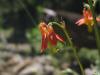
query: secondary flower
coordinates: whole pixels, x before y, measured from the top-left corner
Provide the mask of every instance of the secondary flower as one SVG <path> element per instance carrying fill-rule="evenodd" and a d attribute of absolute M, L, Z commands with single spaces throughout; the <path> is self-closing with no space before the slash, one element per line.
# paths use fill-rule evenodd
<path fill-rule="evenodd" d="M 57 44 L 58 39 L 59 41 L 64 42 L 64 39 L 59 35 L 55 33 L 53 27 L 50 25 L 48 25 L 44 22 L 43 22 L 39 24 L 39 28 L 41 32 L 42 36 L 42 41 L 41 52 L 45 52 L 43 51 L 48 47 L 48 43 L 49 41 L 52 46 L 56 46 Z"/>
<path fill-rule="evenodd" d="M 84 25 L 84 24 L 88 26 L 88 30 L 91 31 L 92 31 L 92 27 L 94 24 L 92 13 L 90 9 L 88 9 L 84 8 L 83 13 L 83 18 L 82 18 L 75 23 L 79 26 Z M 100 18 L 96 17 L 96 19 L 99 23 L 100 22 Z"/>

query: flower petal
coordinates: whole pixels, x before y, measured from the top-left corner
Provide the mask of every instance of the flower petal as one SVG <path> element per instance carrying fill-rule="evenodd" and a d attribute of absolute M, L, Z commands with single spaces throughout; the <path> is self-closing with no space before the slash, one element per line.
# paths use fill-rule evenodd
<path fill-rule="evenodd" d="M 44 52 L 44 51 L 47 47 L 48 39 L 46 34 L 42 35 L 42 44 L 41 49 L 41 53 Z"/>
<path fill-rule="evenodd" d="M 57 39 L 55 35 L 55 33 L 53 33 L 49 35 L 49 39 L 50 43 L 54 46 L 57 45 Z"/>
<path fill-rule="evenodd" d="M 43 22 L 39 24 L 39 28 L 41 32 L 41 34 L 45 34 L 43 33 L 47 32 L 47 24 Z"/>
<path fill-rule="evenodd" d="M 64 42 L 64 40 L 60 35 L 56 34 L 56 37 L 59 41 Z"/>
<path fill-rule="evenodd" d="M 99 23 L 100 22 L 100 18 L 97 17 L 96 19 Z"/>
<path fill-rule="evenodd" d="M 74 24 L 78 24 L 76 25 L 80 26 L 85 23 L 85 22 L 84 18 L 83 18 L 79 20 Z"/>
<path fill-rule="evenodd" d="M 48 38 L 50 42 L 53 46 L 57 45 L 57 39 L 54 31 L 52 27 L 53 26 L 48 26 L 48 34 L 49 32 Z"/>

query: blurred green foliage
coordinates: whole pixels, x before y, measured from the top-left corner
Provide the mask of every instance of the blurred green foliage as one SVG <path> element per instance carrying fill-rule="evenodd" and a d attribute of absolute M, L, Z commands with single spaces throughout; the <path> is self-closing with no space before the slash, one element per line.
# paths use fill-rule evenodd
<path fill-rule="evenodd" d="M 34 47 L 35 50 L 39 52 L 40 52 L 41 46 L 41 35 L 39 30 L 36 26 L 36 28 L 34 28 L 31 30 L 27 30 L 26 35 L 28 39 L 28 40 L 32 47 Z"/>
<path fill-rule="evenodd" d="M 90 61 L 95 63 L 98 64 L 99 59 L 98 61 L 99 58 L 99 54 L 97 49 L 93 49 L 85 48 L 81 48 L 79 52 L 80 59 L 85 59 L 83 58 L 90 60 Z"/>

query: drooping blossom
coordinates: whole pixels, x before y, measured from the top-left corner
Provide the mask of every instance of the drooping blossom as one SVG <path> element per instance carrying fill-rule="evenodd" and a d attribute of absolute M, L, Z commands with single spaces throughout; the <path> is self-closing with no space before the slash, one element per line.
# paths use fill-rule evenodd
<path fill-rule="evenodd" d="M 91 31 L 92 31 L 92 28 L 94 24 L 94 22 L 91 10 L 89 9 L 84 8 L 83 11 L 83 18 L 79 19 L 76 23 L 78 26 L 85 25 L 89 26 L 88 27 L 88 30 Z M 100 18 L 96 17 L 97 22 L 100 22 Z"/>
<path fill-rule="evenodd" d="M 41 32 L 42 36 L 42 43 L 41 48 L 41 52 L 45 52 L 43 51 L 48 47 L 48 43 L 49 41 L 52 46 L 56 46 L 57 44 L 58 39 L 59 41 L 64 42 L 64 39 L 58 34 L 56 34 L 52 26 L 50 25 L 48 25 L 44 22 L 43 22 L 39 24 L 39 28 Z"/>

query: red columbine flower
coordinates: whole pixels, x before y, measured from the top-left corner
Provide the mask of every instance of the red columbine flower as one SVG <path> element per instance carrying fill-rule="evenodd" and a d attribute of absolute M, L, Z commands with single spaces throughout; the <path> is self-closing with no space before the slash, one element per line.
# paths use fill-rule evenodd
<path fill-rule="evenodd" d="M 44 51 L 47 47 L 49 41 L 52 46 L 56 46 L 57 44 L 57 40 L 62 41 L 60 42 L 64 42 L 64 39 L 59 35 L 55 33 L 53 27 L 51 25 L 47 25 L 47 24 L 43 22 L 39 24 L 39 26 L 42 36 L 42 41 L 41 52 L 45 52 Z"/>
<path fill-rule="evenodd" d="M 84 24 L 88 26 L 88 30 L 91 31 L 92 31 L 92 27 L 94 24 L 92 13 L 90 9 L 88 9 L 84 8 L 83 13 L 83 18 L 82 18 L 75 23 L 79 25 L 77 26 L 80 26 Z M 96 19 L 99 23 L 100 22 L 100 18 L 97 17 Z"/>
<path fill-rule="evenodd" d="M 48 38 L 48 37 L 47 24 L 43 22 L 42 23 L 41 22 L 39 26 L 42 36 L 42 41 L 41 52 L 43 52 L 45 48 L 46 49 L 47 48 Z"/>

